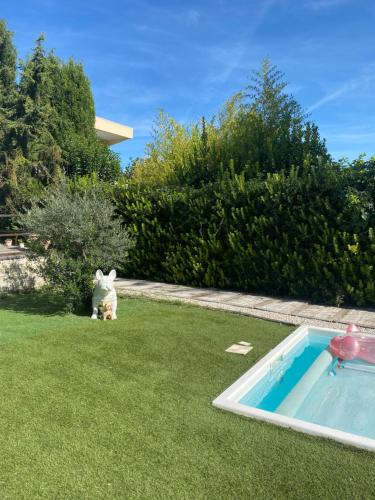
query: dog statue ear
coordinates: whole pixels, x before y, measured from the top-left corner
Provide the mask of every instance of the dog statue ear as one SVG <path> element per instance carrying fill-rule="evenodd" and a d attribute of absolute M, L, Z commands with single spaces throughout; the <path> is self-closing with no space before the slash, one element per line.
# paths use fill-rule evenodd
<path fill-rule="evenodd" d="M 96 272 L 96 279 L 98 280 L 102 279 L 104 275 L 103 274 L 103 273 L 99 268 Z"/>
<path fill-rule="evenodd" d="M 116 278 L 116 272 L 114 269 L 110 271 L 109 276 L 110 279 L 113 280 Z"/>

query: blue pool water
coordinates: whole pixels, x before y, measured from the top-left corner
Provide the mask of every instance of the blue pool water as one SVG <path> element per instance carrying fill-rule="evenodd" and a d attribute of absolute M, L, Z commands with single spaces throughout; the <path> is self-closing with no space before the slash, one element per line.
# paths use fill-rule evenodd
<path fill-rule="evenodd" d="M 267 375 L 260 380 L 253 389 L 242 398 L 239 402 L 247 405 L 269 411 L 275 411 L 279 405 L 323 350 L 327 348 L 329 343 L 330 338 L 324 335 L 320 336 L 317 334 L 312 335 L 310 334 L 303 339 L 296 347 L 276 361 Z"/>
<path fill-rule="evenodd" d="M 375 367 L 362 362 L 354 362 L 336 370 L 336 376 L 329 376 L 330 367 L 324 370 L 303 397 L 293 417 L 299 419 L 367 437 L 375 438 Z M 297 384 L 309 369 L 323 352 L 327 349 L 331 336 L 321 335 L 317 333 L 310 333 L 290 351 L 275 362 L 267 373 L 239 402 L 248 406 L 272 412 L 279 413 L 279 407 L 292 391 L 292 396 L 298 388 Z"/>

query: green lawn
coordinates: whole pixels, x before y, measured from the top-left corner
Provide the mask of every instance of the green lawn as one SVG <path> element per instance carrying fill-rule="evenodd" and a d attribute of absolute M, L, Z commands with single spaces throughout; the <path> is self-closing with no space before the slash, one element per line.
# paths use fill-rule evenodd
<path fill-rule="evenodd" d="M 39 295 L 10 297 L 0 300 L 0 454 L 0 498 L 93 499 L 99 498 L 180 499 L 232 499 L 311 498 L 330 499 L 375 498 L 375 455 L 215 409 L 210 403 L 217 395 L 291 331 L 290 327 L 221 312 L 210 311 L 190 306 L 131 299 L 119 301 L 119 320 L 112 322 L 95 322 L 86 317 L 60 314 L 57 307 Z M 240 340 L 251 341 L 256 348 L 246 357 L 227 354 L 223 350 L 231 343 Z"/>

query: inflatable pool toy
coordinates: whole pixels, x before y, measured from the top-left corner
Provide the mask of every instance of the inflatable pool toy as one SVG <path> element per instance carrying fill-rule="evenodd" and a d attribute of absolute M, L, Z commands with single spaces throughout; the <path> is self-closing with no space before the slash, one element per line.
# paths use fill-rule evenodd
<path fill-rule="evenodd" d="M 364 361 L 368 363 L 375 364 L 375 339 L 368 336 L 354 335 L 350 334 L 359 332 L 359 329 L 354 325 L 350 325 L 347 329 L 347 335 L 336 336 L 330 341 L 329 350 L 333 356 L 337 358 L 341 361 L 347 361 L 356 359 Z"/>
<path fill-rule="evenodd" d="M 347 328 L 346 329 L 346 333 L 348 334 L 359 333 L 360 331 L 356 324 L 349 324 Z"/>

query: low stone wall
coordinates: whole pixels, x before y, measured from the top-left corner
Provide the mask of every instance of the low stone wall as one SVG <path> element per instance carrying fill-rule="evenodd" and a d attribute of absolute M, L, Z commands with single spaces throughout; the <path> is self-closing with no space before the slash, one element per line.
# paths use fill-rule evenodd
<path fill-rule="evenodd" d="M 29 268 L 27 260 L 25 256 L 21 255 L 20 256 L 4 257 L 0 259 L 0 294 L 4 294 L 12 292 L 23 291 L 28 291 L 36 288 L 41 285 L 41 279 L 35 276 Z"/>

